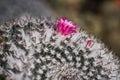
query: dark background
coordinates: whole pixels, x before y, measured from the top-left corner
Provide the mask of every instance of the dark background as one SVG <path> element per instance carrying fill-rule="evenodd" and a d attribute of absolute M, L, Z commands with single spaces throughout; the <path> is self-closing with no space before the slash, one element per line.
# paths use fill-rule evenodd
<path fill-rule="evenodd" d="M 0 0 L 0 24 L 1 24 L 7 20 L 14 18 L 19 17 L 23 15 L 27 15 L 28 14 L 34 16 L 52 16 L 53 15 L 52 10 L 45 2 L 42 2 L 45 0 Z"/>

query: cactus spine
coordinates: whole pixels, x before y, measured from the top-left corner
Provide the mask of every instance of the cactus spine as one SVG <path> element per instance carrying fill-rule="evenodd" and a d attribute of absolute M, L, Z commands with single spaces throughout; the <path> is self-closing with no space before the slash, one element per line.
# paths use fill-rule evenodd
<path fill-rule="evenodd" d="M 19 19 L 14 21 L 9 22 L 3 25 L 1 25 L 0 30 L 0 35 L 5 38 L 4 39 L 1 43 L 0 50 L 0 71 L 4 77 L 8 77 L 12 80 L 119 80 L 120 78 L 120 71 L 119 60 L 106 48 L 105 48 L 104 44 L 97 40 L 95 37 L 88 34 L 84 31 L 80 29 L 79 29 L 74 33 L 72 33 L 68 35 L 64 35 L 60 34 L 59 30 L 57 30 L 57 25 L 55 21 L 50 18 L 43 18 L 23 17 Z"/>

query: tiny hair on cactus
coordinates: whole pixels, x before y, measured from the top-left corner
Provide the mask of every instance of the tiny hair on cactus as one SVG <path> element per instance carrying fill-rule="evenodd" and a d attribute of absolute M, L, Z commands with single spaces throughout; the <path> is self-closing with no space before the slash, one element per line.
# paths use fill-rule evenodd
<path fill-rule="evenodd" d="M 18 19 L 8 22 L 7 23 L 0 26 L 0 35 L 5 39 L 1 41 L 0 50 L 0 80 L 5 80 L 9 78 L 9 80 L 120 80 L 120 61 L 116 56 L 105 47 L 106 46 L 93 36 L 87 33 L 81 29 L 71 21 L 68 21 L 67 18 L 61 18 L 57 20 L 50 18 L 43 17 L 37 18 L 29 16 L 23 16 Z"/>

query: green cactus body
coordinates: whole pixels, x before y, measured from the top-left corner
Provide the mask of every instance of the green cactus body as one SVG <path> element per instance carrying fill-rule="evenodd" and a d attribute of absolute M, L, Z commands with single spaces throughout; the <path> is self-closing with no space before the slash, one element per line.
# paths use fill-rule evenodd
<path fill-rule="evenodd" d="M 39 18 L 27 17 L 23 17 L 19 19 L 8 23 L 4 25 L 1 25 L 0 30 L 0 35 L 5 37 L 3 42 L 1 42 L 0 61 L 0 70 L 4 76 L 4 77 L 8 77 L 8 75 L 11 80 L 120 80 L 120 71 L 119 60 L 113 56 L 112 52 L 110 52 L 106 49 L 104 45 L 92 36 L 88 35 L 84 30 L 79 29 L 77 33 L 72 34 L 64 36 L 60 34 L 56 31 L 56 26 L 55 21 L 54 21 L 49 18 Z M 92 40 L 91 45 L 87 45 L 88 40 Z"/>

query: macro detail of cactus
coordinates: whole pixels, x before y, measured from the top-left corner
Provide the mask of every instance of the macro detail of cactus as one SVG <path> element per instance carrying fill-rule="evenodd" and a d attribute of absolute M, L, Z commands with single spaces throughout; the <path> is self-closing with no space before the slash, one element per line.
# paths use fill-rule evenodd
<path fill-rule="evenodd" d="M 22 17 L 19 19 L 17 19 L 0 26 L 0 34 L 1 38 L 0 47 L 0 80 L 4 80 L 4 79 L 8 78 L 11 80 L 120 80 L 120 67 L 119 63 L 120 63 L 119 59 L 115 56 L 106 48 L 105 47 L 103 43 L 102 43 L 93 36 L 88 34 L 76 25 L 71 21 L 69 21 L 65 18 L 61 18 L 61 19 L 55 21 L 50 18 L 46 18 L 42 17 L 41 18 L 27 17 Z"/>

